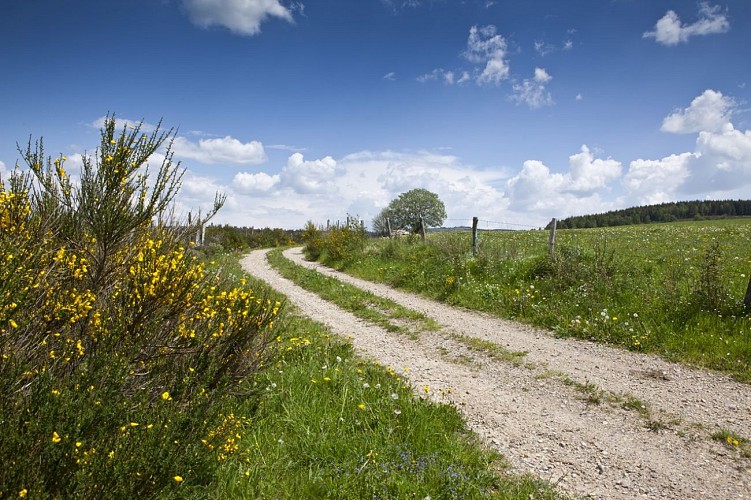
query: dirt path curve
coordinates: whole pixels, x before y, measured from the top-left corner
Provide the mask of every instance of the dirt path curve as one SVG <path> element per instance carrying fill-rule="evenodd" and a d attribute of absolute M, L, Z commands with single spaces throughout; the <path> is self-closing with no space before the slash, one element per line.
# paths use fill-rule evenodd
<path fill-rule="evenodd" d="M 283 293 L 305 314 L 328 325 L 337 333 L 351 338 L 355 347 L 370 358 L 404 372 L 416 388 L 428 386 L 434 399 L 454 403 L 462 412 L 471 428 L 508 458 L 517 471 L 528 472 L 558 484 L 565 493 L 593 498 L 718 499 L 751 498 L 751 461 L 733 449 L 707 437 L 722 428 L 748 437 L 751 432 L 751 386 L 736 383 L 729 378 L 672 364 L 653 357 L 569 339 L 555 339 L 543 331 L 475 312 L 454 308 L 381 285 L 360 280 L 304 260 L 299 249 L 286 250 L 285 257 L 428 315 L 446 328 L 438 333 L 422 333 L 417 341 L 393 334 L 359 319 L 282 278 L 267 263 L 264 251 L 254 252 L 241 261 L 245 270 Z M 527 351 L 522 363 L 501 362 L 468 349 L 452 332 L 489 341 L 513 351 Z M 623 409 L 623 402 L 631 402 L 637 409 Z"/>

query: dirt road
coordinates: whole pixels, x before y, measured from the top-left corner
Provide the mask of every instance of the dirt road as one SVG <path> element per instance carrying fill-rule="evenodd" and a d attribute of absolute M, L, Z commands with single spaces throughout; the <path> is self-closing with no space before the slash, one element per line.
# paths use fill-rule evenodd
<path fill-rule="evenodd" d="M 711 434 L 724 429 L 751 438 L 751 387 L 719 375 L 669 363 L 658 358 L 581 341 L 554 338 L 547 332 L 482 314 L 451 307 L 381 285 L 359 280 L 304 260 L 299 248 L 285 251 L 286 258 L 424 313 L 443 326 L 440 332 L 421 333 L 416 341 L 371 325 L 279 276 L 267 263 L 264 251 L 253 252 L 241 261 L 244 269 L 286 295 L 302 312 L 348 338 L 364 356 L 403 371 L 416 387 L 430 386 L 433 398 L 457 405 L 471 428 L 490 445 L 506 456 L 517 471 L 531 473 L 552 482 L 571 495 L 594 498 L 717 499 L 751 498 L 751 459 L 743 457 L 736 447 L 709 438 Z M 520 363 L 498 360 L 468 347 L 457 335 L 482 339 L 513 351 L 527 351 Z"/>

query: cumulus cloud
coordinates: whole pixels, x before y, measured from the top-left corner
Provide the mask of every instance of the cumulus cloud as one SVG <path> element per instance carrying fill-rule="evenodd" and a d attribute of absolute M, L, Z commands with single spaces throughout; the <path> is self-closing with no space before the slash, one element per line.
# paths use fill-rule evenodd
<path fill-rule="evenodd" d="M 569 174 L 570 182 L 566 190 L 575 193 L 589 193 L 602 188 L 607 188 L 611 182 L 620 178 L 622 170 L 622 166 L 620 162 L 609 158 L 603 159 L 595 158 L 586 145 L 582 145 L 580 152 L 569 157 Z"/>
<path fill-rule="evenodd" d="M 260 164 L 266 162 L 266 155 L 262 143 L 257 141 L 251 141 L 245 144 L 229 135 L 222 138 L 201 139 L 196 144 L 184 137 L 176 137 L 173 143 L 173 150 L 176 157 L 195 160 L 207 164 L 223 163 L 244 164 Z"/>
<path fill-rule="evenodd" d="M 280 175 L 270 175 L 264 172 L 255 173 L 239 172 L 234 176 L 232 184 L 239 192 L 247 194 L 253 194 L 268 193 L 278 185 L 280 181 Z"/>
<path fill-rule="evenodd" d="M 260 33 L 260 25 L 271 16 L 283 19 L 289 22 L 293 22 L 292 12 L 277 0 L 182 0 L 193 23 L 204 28 L 215 26 L 225 27 L 233 33 L 241 35 L 254 35 Z"/>
<path fill-rule="evenodd" d="M 650 31 L 643 34 L 643 38 L 654 38 L 657 42 L 667 46 L 673 46 L 682 42 L 686 44 L 691 36 L 725 33 L 730 29 L 729 20 L 719 5 L 713 6 L 706 2 L 701 2 L 699 9 L 699 19 L 692 24 L 683 24 L 678 16 L 674 11 L 670 10 L 656 23 L 654 31 Z"/>
<path fill-rule="evenodd" d="M 681 154 L 674 154 L 659 160 L 652 160 L 638 159 L 631 162 L 627 173 L 621 182 L 637 205 L 662 203 L 676 200 L 678 189 L 688 176 L 689 172 L 688 163 L 696 156 L 692 153 L 683 153 Z"/>
<path fill-rule="evenodd" d="M 288 187 L 299 193 L 321 193 L 325 192 L 333 196 L 337 193 L 336 185 L 334 181 L 339 171 L 337 168 L 337 162 L 330 156 L 318 160 L 306 161 L 301 153 L 295 153 L 288 158 L 287 165 L 281 170 L 280 179 L 283 186 Z"/>
<path fill-rule="evenodd" d="M 699 132 L 694 151 L 673 155 L 657 160 L 647 160 L 641 159 L 631 162 L 628 173 L 624 177 L 623 185 L 638 199 L 645 203 L 669 201 L 700 195 L 706 197 L 728 197 L 728 193 L 735 193 L 751 185 L 751 130 L 738 131 L 729 120 L 734 103 L 717 92 L 708 90 L 693 100 L 690 107 L 667 116 L 663 124 L 663 131 L 683 133 Z"/>
<path fill-rule="evenodd" d="M 534 109 L 554 104 L 552 97 L 546 86 L 552 79 L 545 69 L 541 68 L 535 68 L 535 74 L 533 78 L 529 79 L 524 79 L 522 83 L 515 83 L 513 86 L 513 94 L 508 98 L 518 104 L 523 103 Z"/>
<path fill-rule="evenodd" d="M 554 172 L 540 160 L 527 160 L 519 173 L 508 180 L 506 185 L 510 208 L 519 211 L 534 211 L 551 217 L 574 213 L 582 213 L 609 209 L 609 202 L 603 201 L 602 192 L 609 191 L 612 185 L 620 178 L 622 169 L 621 163 L 612 159 L 596 159 L 587 146 L 583 144 L 579 153 L 569 156 L 569 171 L 562 173 Z"/>
<path fill-rule="evenodd" d="M 497 33 L 497 29 L 493 24 L 481 27 L 473 26 L 470 31 L 464 56 L 469 61 L 485 65 L 476 80 L 478 84 L 498 84 L 509 77 L 510 66 L 507 57 L 507 43 L 503 36 Z"/>
<path fill-rule="evenodd" d="M 672 113 L 663 120 L 661 131 L 682 134 L 706 131 L 717 131 L 730 121 L 730 117 L 736 105 L 733 99 L 726 97 L 720 92 L 708 88 L 699 96 L 693 99 L 689 107 Z"/>

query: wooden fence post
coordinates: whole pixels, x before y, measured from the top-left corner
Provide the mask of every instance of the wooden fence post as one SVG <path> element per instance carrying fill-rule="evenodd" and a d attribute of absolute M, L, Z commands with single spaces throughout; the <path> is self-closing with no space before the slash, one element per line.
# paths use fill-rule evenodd
<path fill-rule="evenodd" d="M 478 224 L 479 220 L 478 217 L 473 217 L 472 230 L 472 237 L 473 255 L 477 256 L 478 252 Z"/>
<path fill-rule="evenodd" d="M 424 220 L 422 216 L 420 218 L 421 234 L 423 244 L 426 240 L 426 229 Z"/>
<path fill-rule="evenodd" d="M 386 217 L 386 222 L 388 234 L 388 237 L 391 238 L 393 237 L 392 234 L 391 226 L 389 217 Z"/>
<path fill-rule="evenodd" d="M 550 257 L 554 257 L 555 239 L 556 226 L 557 222 L 555 218 L 553 218 L 550 225 L 551 225 L 549 240 L 548 245 L 549 243 L 549 247 Z"/>
<path fill-rule="evenodd" d="M 744 306 L 747 313 L 751 312 L 751 279 L 750 277 L 749 282 L 745 296 L 744 302 Z"/>

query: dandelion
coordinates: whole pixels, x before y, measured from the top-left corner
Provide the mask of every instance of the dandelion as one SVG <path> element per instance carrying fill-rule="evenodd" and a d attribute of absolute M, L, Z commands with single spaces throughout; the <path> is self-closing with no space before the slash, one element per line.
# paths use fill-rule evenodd
<path fill-rule="evenodd" d="M 172 399 L 169 392 L 168 391 L 164 391 L 161 395 L 161 397 L 164 401 L 168 401 Z"/>
<path fill-rule="evenodd" d="M 423 390 L 426 394 L 429 393 L 430 389 L 431 388 L 427 385 L 425 385 L 424 387 L 423 385 Z"/>
<path fill-rule="evenodd" d="M 326 382 L 328 382 L 332 379 L 331 378 L 327 376 L 322 379 Z"/>
<path fill-rule="evenodd" d="M 360 410 L 364 410 L 366 409 L 366 405 L 364 403 L 360 403 L 359 405 L 358 403 L 358 407 Z"/>
<path fill-rule="evenodd" d="M 52 439 L 51 439 L 53 443 L 58 443 L 61 441 L 61 437 L 59 436 L 57 432 L 53 432 L 52 437 Z"/>
<path fill-rule="evenodd" d="M 179 475 L 177 475 L 173 477 L 173 480 L 177 483 L 181 483 L 183 481 L 183 477 Z"/>
<path fill-rule="evenodd" d="M 18 495 L 20 498 L 24 498 L 27 496 L 28 492 L 29 491 L 25 488 L 21 490 L 20 490 Z"/>

